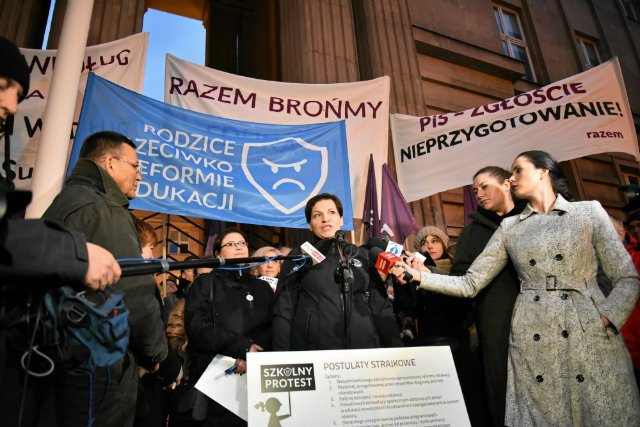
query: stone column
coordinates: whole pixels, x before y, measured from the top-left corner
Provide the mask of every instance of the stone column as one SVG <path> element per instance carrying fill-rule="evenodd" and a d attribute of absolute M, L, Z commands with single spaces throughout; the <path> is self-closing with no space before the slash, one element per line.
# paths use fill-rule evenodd
<path fill-rule="evenodd" d="M 13 41 L 20 47 L 40 49 L 41 48 L 50 6 L 50 0 L 24 0 L 20 1 L 12 0 L 0 0 L 0 35 Z"/>
<path fill-rule="evenodd" d="M 360 80 L 351 0 L 280 0 L 280 37 L 281 59 L 281 80 L 285 82 L 304 83 L 336 83 L 355 82 Z M 291 229 L 292 242 L 308 240 L 309 233 L 307 230 Z M 356 219 L 355 230 L 360 230 L 361 221 Z"/>
<path fill-rule="evenodd" d="M 88 46 L 104 43 L 119 39 L 142 31 L 142 24 L 145 11 L 146 11 L 145 0 L 94 0 L 94 6 L 91 20 L 87 45 Z M 59 42 L 62 26 L 62 22 L 67 6 L 68 0 L 57 0 L 55 6 L 51 27 L 50 34 L 47 46 L 50 49 L 56 49 Z"/>
<path fill-rule="evenodd" d="M 32 201 L 26 211 L 26 218 L 39 218 L 44 212 L 62 188 L 67 160 L 68 138 L 71 131 L 76 103 L 75 97 L 68 95 L 77 93 L 81 74 L 81 66 L 84 55 L 89 28 L 89 18 L 92 12 L 93 0 L 69 0 L 69 6 L 65 17 L 60 39 L 61 48 L 56 56 L 56 66 L 52 79 L 47 103 L 42 118 L 43 123 L 40 141 L 35 161 L 33 178 L 31 183 Z"/>
<path fill-rule="evenodd" d="M 357 53 L 351 1 L 347 0 L 280 0 L 280 28 L 282 81 L 302 83 L 328 83 L 351 82 L 360 80 L 357 62 Z"/>
<path fill-rule="evenodd" d="M 399 113 L 420 116 L 427 114 L 424 99 L 415 43 L 407 0 L 353 0 L 353 6 L 358 48 L 360 76 L 363 80 L 387 75 L 391 77 L 390 102 L 390 113 Z M 410 204 L 418 224 L 431 224 L 446 229 L 443 207 L 440 195 L 435 195 Z M 389 138 L 389 166 L 395 174 L 395 163 L 391 138 Z"/>

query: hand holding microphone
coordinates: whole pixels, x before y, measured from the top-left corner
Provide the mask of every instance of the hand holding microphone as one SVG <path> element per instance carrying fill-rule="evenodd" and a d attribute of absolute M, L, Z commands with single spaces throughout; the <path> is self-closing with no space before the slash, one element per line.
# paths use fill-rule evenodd
<path fill-rule="evenodd" d="M 414 269 L 415 269 L 422 272 L 426 272 L 431 271 L 425 266 L 424 262 L 424 259 L 421 259 L 416 256 L 420 253 L 416 253 L 409 256 L 404 259 L 404 262 Z"/>
<path fill-rule="evenodd" d="M 404 284 L 415 281 L 419 283 L 421 276 L 421 271 L 414 268 L 408 265 L 401 261 L 397 261 L 389 271 L 395 278 L 400 284 Z M 431 272 L 427 269 L 423 272 L 430 274 Z"/>
<path fill-rule="evenodd" d="M 394 267 L 398 262 L 403 264 L 401 258 L 391 252 L 383 251 L 378 247 L 372 247 L 369 251 L 369 258 L 374 263 L 376 270 L 378 270 L 383 280 L 386 281 L 391 273 L 395 277 Z M 407 275 L 404 278 L 406 282 L 411 281 L 411 277 Z"/>

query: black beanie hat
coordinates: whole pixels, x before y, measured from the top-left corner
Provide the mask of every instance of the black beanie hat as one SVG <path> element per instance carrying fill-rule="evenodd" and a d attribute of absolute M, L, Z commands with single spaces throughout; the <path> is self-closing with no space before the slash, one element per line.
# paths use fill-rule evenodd
<path fill-rule="evenodd" d="M 26 61 L 15 44 L 11 41 L 1 36 L 0 37 L 0 77 L 10 78 L 21 84 L 23 91 L 22 97 L 18 100 L 21 102 L 28 93 L 30 78 L 28 66 Z"/>

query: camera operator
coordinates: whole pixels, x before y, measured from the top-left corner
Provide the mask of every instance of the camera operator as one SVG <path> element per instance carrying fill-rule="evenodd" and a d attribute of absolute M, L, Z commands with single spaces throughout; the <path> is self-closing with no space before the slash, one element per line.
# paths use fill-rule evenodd
<path fill-rule="evenodd" d="M 6 425 L 18 425 L 19 411 L 28 416 L 39 417 L 38 420 L 22 420 L 24 424 L 42 425 L 53 422 L 51 418 L 47 418 L 47 407 L 42 398 L 47 390 L 46 379 L 29 379 L 29 401 L 25 401 L 22 391 L 24 372 L 14 357 L 16 340 L 25 343 L 29 341 L 30 330 L 18 330 L 14 325 L 37 310 L 34 293 L 65 284 L 79 284 L 93 290 L 101 290 L 119 280 L 121 271 L 112 254 L 100 246 L 87 242 L 83 234 L 73 231 L 54 222 L 45 220 L 26 220 L 18 218 L 31 200 L 31 192 L 14 190 L 8 174 L 0 180 L 0 386 L 3 391 L 0 400 L 0 406 Z M 18 105 L 28 94 L 30 79 L 27 63 L 14 43 L 0 36 L 0 139 L 5 141 L 5 172 L 9 171 L 9 139 L 12 132 L 12 117 L 17 111 Z"/>
<path fill-rule="evenodd" d="M 43 284 L 52 285 L 73 282 L 82 283 L 92 290 L 101 289 L 116 282 L 120 276 L 120 269 L 113 256 L 101 247 L 87 242 L 82 234 L 70 230 L 50 221 L 9 219 L 25 209 L 31 198 L 30 192 L 13 190 L 12 185 L 0 179 L 0 274 L 2 286 L 18 282 L 23 286 Z M 0 37 L 0 134 L 9 139 L 10 130 L 4 125 L 8 118 L 17 112 L 18 103 L 26 97 L 30 81 L 27 63 L 15 45 L 7 39 Z M 9 159 L 4 159 L 7 166 Z"/>

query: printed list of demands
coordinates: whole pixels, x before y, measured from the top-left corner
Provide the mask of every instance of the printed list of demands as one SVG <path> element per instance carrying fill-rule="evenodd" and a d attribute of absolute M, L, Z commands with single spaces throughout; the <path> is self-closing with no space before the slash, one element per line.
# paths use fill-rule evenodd
<path fill-rule="evenodd" d="M 356 377 L 351 370 L 336 369 L 326 362 L 324 376 L 329 386 L 328 398 L 332 407 L 339 409 L 338 418 L 331 421 L 334 426 L 400 427 L 405 426 L 417 426 L 440 427 L 451 426 L 442 410 L 453 405 L 465 404 L 459 399 L 450 399 L 437 392 L 438 386 L 452 380 L 450 373 L 432 373 L 403 376 L 370 376 L 364 379 L 361 374 Z M 346 362 L 345 364 L 354 365 L 359 362 Z M 375 371 L 369 373 L 375 375 Z"/>

